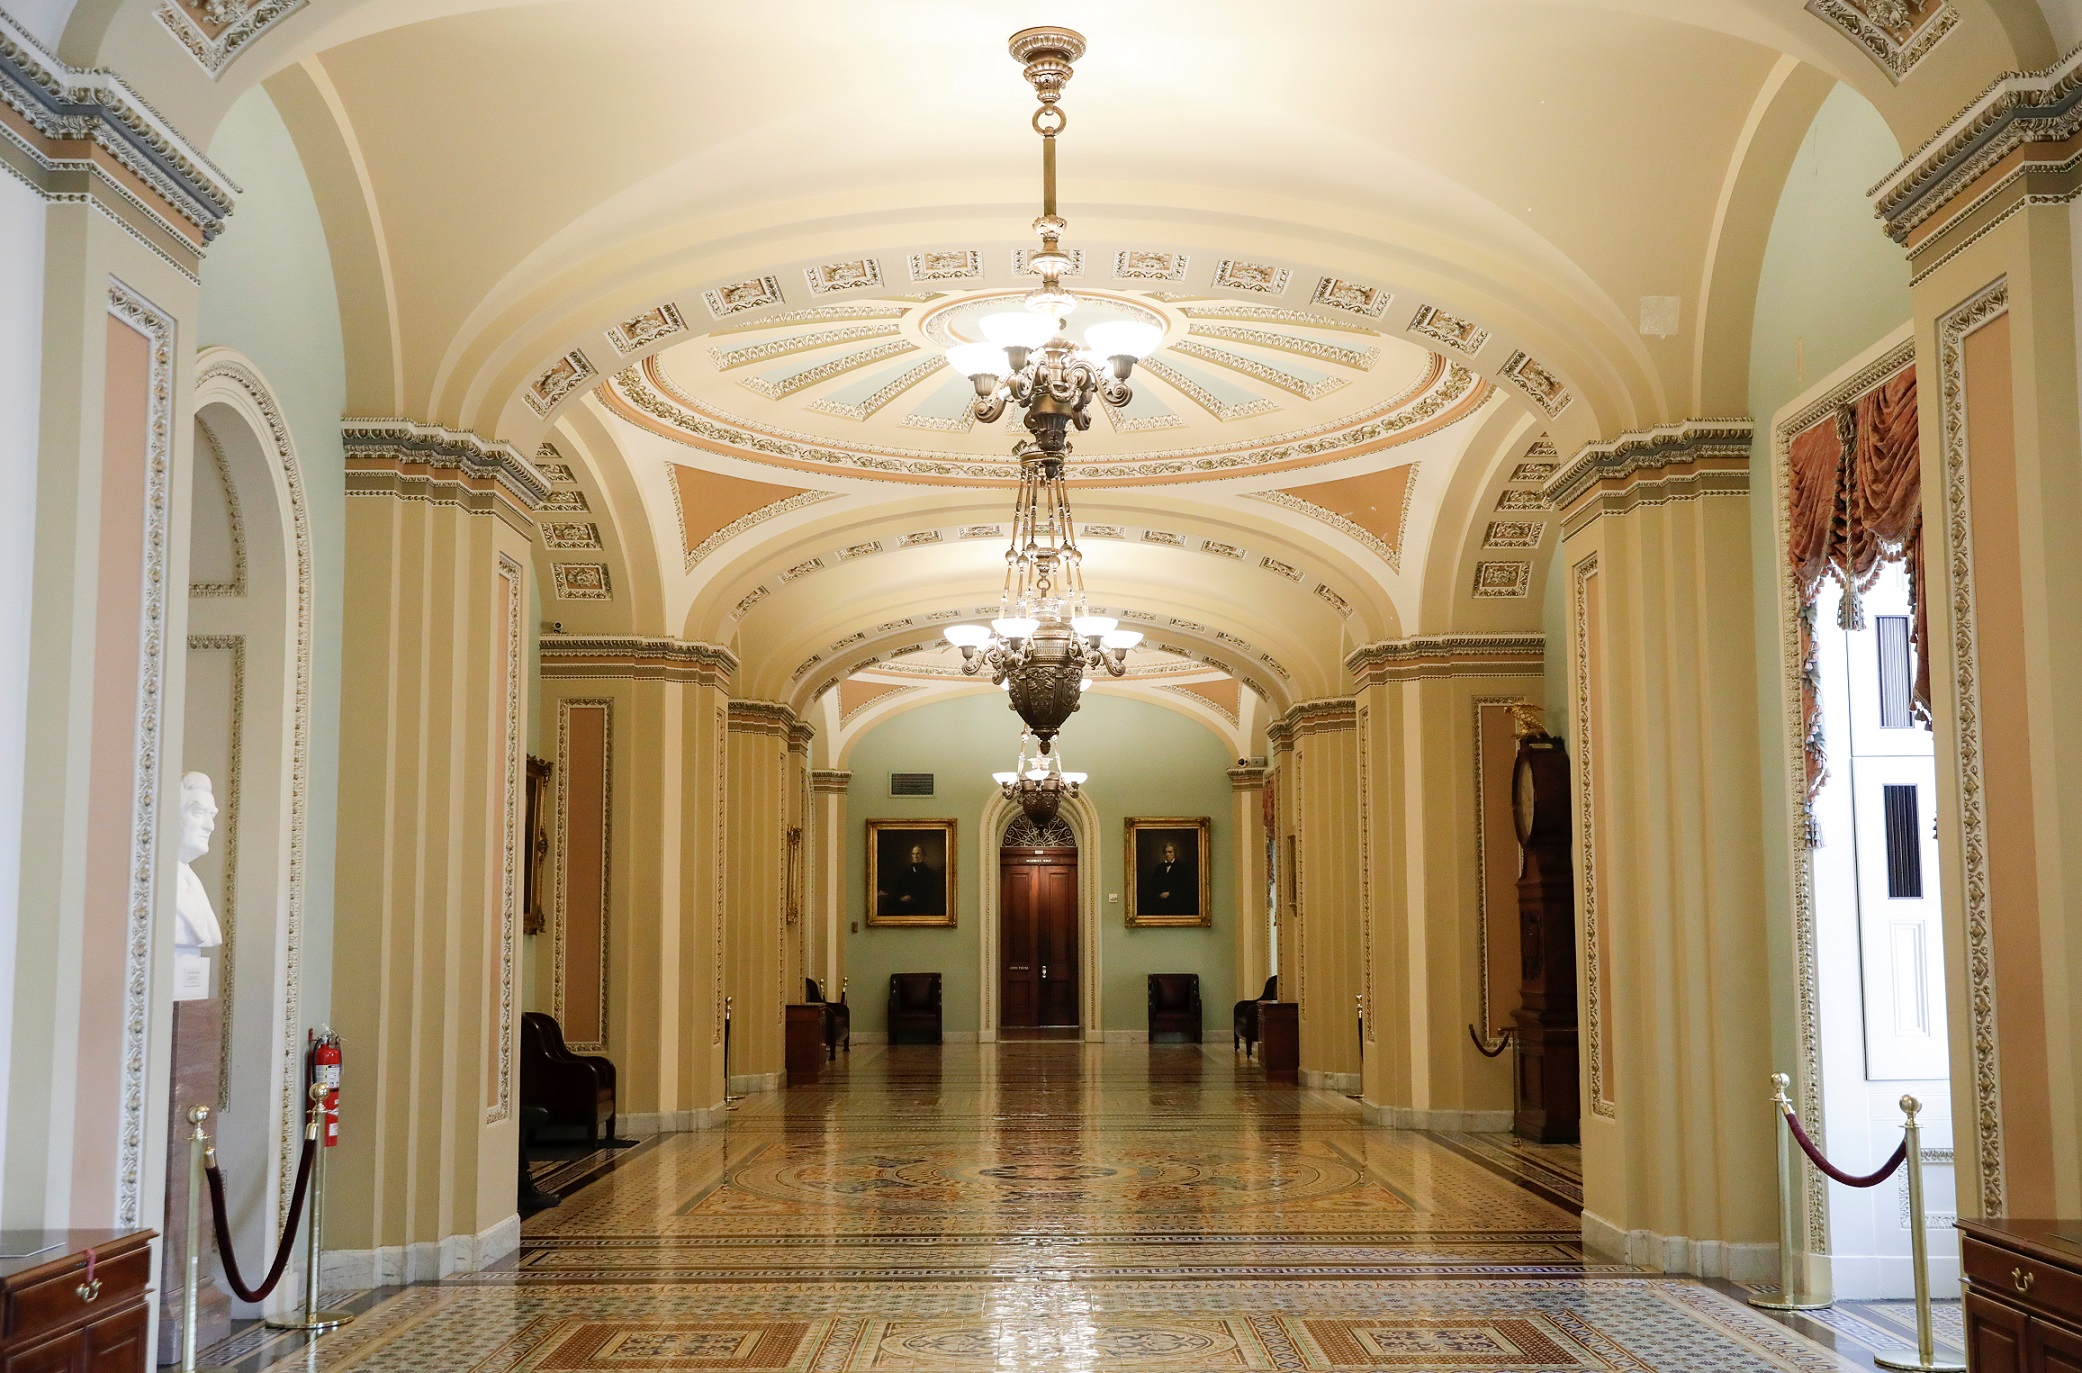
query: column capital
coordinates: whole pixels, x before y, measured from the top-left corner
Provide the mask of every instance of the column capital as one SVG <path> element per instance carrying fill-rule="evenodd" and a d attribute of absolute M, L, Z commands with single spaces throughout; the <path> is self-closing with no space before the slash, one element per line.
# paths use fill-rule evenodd
<path fill-rule="evenodd" d="M 620 636 L 569 636 L 549 634 L 540 638 L 541 674 L 544 679 L 573 679 L 663 680 L 726 687 L 739 666 L 735 656 L 721 646 L 662 637 Z"/>
<path fill-rule="evenodd" d="M 1624 514 L 1640 506 L 1726 494 L 1746 494 L 1753 424 L 1749 418 L 1689 419 L 1585 444 L 1543 483 L 1542 496 L 1549 507 L 1563 512 L 1564 538 L 1603 516 Z"/>
<path fill-rule="evenodd" d="M 1227 774 L 1235 791 L 1249 791 L 1262 790 L 1270 768 L 1261 760 L 1255 763 L 1239 765 L 1228 769 Z"/>
<path fill-rule="evenodd" d="M 1357 729 L 1357 703 L 1350 698 L 1338 697 L 1301 702 L 1294 705 L 1268 727 L 1268 736 L 1275 741 L 1275 748 L 1288 747 L 1294 739 L 1311 734 L 1349 731 Z"/>
<path fill-rule="evenodd" d="M 727 706 L 727 725 L 729 732 L 740 734 L 750 733 L 765 734 L 793 739 L 797 730 L 810 728 L 800 721 L 793 710 L 783 703 L 748 700 L 731 700 Z"/>
<path fill-rule="evenodd" d="M 1537 676 L 1544 672 L 1545 635 L 1512 633 L 1417 636 L 1377 642 L 1352 651 L 1345 664 L 1361 690 L 1393 682 L 1452 677 Z"/>
<path fill-rule="evenodd" d="M 392 418 L 350 418 L 342 422 L 347 494 L 351 497 L 387 496 L 457 505 L 472 514 L 496 514 L 535 538 L 533 514 L 548 500 L 551 486 L 538 470 L 511 445 L 439 426 Z"/>
<path fill-rule="evenodd" d="M 812 791 L 818 793 L 843 794 L 848 790 L 853 775 L 851 771 L 841 770 L 816 769 L 811 771 L 810 776 Z"/>
<path fill-rule="evenodd" d="M 2078 48 L 2044 70 L 2000 76 L 1873 189 L 1875 211 L 1888 234 L 1908 250 L 1912 286 L 2020 209 L 2030 205 L 2068 203 L 2082 193 L 2082 48 Z"/>

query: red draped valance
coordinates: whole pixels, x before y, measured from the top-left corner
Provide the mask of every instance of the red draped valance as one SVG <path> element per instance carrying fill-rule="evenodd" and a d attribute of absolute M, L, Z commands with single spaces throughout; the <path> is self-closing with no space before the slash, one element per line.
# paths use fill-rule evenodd
<path fill-rule="evenodd" d="M 1914 660 L 1913 714 L 1920 723 L 1930 724 L 1930 697 L 1921 506 L 1915 370 L 1910 366 L 1794 437 L 1789 449 L 1789 560 L 1802 603 L 1803 711 L 1810 841 L 1813 837 L 1812 801 L 1828 777 L 1818 697 L 1819 662 L 1813 634 L 1814 607 L 1824 583 L 1832 578 L 1844 588 L 1838 625 L 1849 630 L 1865 627 L 1860 594 L 1872 586 L 1884 563 L 1906 563 L 1913 611 L 1911 642 Z"/>

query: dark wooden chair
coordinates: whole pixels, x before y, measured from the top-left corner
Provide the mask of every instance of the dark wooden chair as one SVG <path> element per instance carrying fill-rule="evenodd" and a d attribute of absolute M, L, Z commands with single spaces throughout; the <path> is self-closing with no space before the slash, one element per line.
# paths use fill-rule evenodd
<path fill-rule="evenodd" d="M 1150 1043 L 1159 1043 L 1162 1037 L 1175 1037 L 1178 1042 L 1200 1042 L 1201 1036 L 1202 1008 L 1198 975 L 1189 973 L 1148 973 L 1148 1038 Z"/>
<path fill-rule="evenodd" d="M 1255 1051 L 1260 1038 L 1258 1009 L 1261 1002 L 1277 1000 L 1277 975 L 1267 978 L 1262 992 L 1257 999 L 1235 1002 L 1232 1021 L 1233 1031 L 1233 1047 L 1241 1048 L 1247 1058 Z"/>
<path fill-rule="evenodd" d="M 561 1029 L 555 1018 L 540 1012 L 524 1012 L 522 1019 L 521 1068 L 521 1106 L 543 1108 L 548 1126 L 583 1128 L 589 1145 L 615 1144 L 616 1080 L 614 1065 L 605 1056 L 575 1054 L 566 1047 Z"/>
<path fill-rule="evenodd" d="M 826 1001 L 817 979 L 806 978 L 806 1002 L 822 1006 L 824 1017 L 824 1042 L 827 1060 L 835 1060 L 841 1046 L 850 1054 L 850 1009 L 846 1001 L 846 991 L 843 985 L 840 998 L 836 1001 Z"/>
<path fill-rule="evenodd" d="M 891 974 L 888 1009 L 888 1042 L 892 1044 L 911 1043 L 942 1043 L 942 978 L 939 972 Z"/>

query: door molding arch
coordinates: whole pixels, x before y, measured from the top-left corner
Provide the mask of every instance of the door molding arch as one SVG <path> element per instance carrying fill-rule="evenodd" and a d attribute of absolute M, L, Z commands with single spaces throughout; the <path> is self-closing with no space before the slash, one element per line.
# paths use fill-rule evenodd
<path fill-rule="evenodd" d="M 1081 792 L 1064 800 L 1061 813 L 1071 826 L 1079 853 L 1077 889 L 1078 920 L 1079 1018 L 1083 1042 L 1104 1043 L 1099 911 L 1102 885 L 1098 810 Z M 999 996 L 1001 840 L 1019 807 L 1000 793 L 993 793 L 985 802 L 980 820 L 979 891 L 980 956 L 978 1041 L 985 1044 L 997 1041 L 999 1028 Z"/>

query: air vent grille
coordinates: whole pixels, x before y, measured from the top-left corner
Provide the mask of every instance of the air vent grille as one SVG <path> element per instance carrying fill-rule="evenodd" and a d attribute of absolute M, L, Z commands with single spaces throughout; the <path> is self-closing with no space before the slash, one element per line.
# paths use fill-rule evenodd
<path fill-rule="evenodd" d="M 935 774 L 928 772 L 894 772 L 889 777 L 889 795 L 899 797 L 928 797 L 935 795 Z"/>

